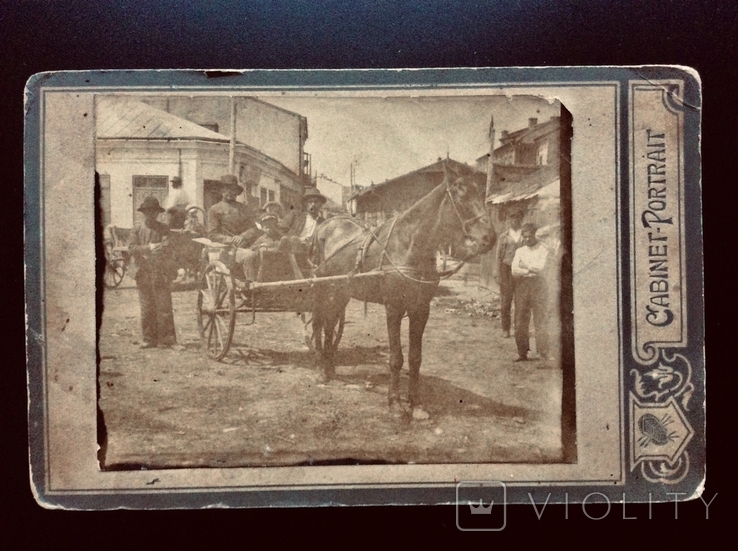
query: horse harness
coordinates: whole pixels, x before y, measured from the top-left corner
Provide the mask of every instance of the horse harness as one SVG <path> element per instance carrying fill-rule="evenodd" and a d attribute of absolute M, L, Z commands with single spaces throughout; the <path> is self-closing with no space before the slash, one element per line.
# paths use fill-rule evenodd
<path fill-rule="evenodd" d="M 375 241 L 383 248 L 380 256 L 379 265 L 372 270 L 385 273 L 396 272 L 408 279 L 417 283 L 428 284 L 437 284 L 441 279 L 445 279 L 458 272 L 465 265 L 464 260 L 455 268 L 441 272 L 436 272 L 431 279 L 420 279 L 425 274 L 410 266 L 398 265 L 394 263 L 387 252 L 387 245 L 394 229 L 397 220 L 403 216 L 404 211 L 393 218 L 384 244 L 373 230 L 359 223 L 347 216 L 346 219 L 368 233 L 357 251 L 357 256 L 354 268 L 348 275 L 371 271 L 365 269 L 366 254 L 372 242 Z M 467 225 L 483 217 L 484 213 L 464 221 L 454 199 L 447 180 L 445 192 L 461 225 L 464 236 L 473 239 L 467 229 Z M 352 239 L 334 252 L 332 256 L 356 240 Z M 393 268 L 389 270 L 384 267 L 384 257 Z M 323 260 L 322 265 L 331 257 Z"/>

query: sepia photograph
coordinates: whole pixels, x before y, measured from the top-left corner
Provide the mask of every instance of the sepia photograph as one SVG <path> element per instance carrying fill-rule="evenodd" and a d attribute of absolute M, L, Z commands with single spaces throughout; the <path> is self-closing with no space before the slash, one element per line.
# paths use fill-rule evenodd
<path fill-rule="evenodd" d="M 695 499 L 704 480 L 704 373 L 701 320 L 699 112 L 688 109 L 701 101 L 699 77 L 679 67 L 619 68 L 479 69 L 378 71 L 100 71 L 40 74 L 28 82 L 26 103 L 27 309 L 33 338 L 28 345 L 29 417 L 38 427 L 30 441 L 33 489 L 40 504 L 85 509 L 291 506 L 508 502 L 583 502 L 594 493 L 608 499 L 667 500 L 670 491 Z"/>
<path fill-rule="evenodd" d="M 562 335 L 561 312 L 571 312 L 571 261 L 570 232 L 562 231 L 562 208 L 570 209 L 570 198 L 562 197 L 561 164 L 570 162 L 570 120 L 559 102 L 533 96 L 375 97 L 296 97 L 144 95 L 95 95 L 95 164 L 104 264 L 98 407 L 105 422 L 100 461 L 103 469 L 392 463 L 568 462 L 575 458 L 573 426 L 562 430 L 562 342 L 569 346 L 566 369 L 573 370 L 572 339 Z M 568 308 L 561 303 L 562 270 L 569 300 Z"/>

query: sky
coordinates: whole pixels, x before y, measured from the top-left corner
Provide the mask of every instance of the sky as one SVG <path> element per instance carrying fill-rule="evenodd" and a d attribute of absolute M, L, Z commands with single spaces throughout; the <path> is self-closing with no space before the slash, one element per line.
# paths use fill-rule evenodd
<path fill-rule="evenodd" d="M 308 137 L 304 150 L 311 154 L 313 173 L 318 173 L 318 189 L 340 204 L 340 188 L 335 182 L 345 186 L 350 185 L 350 165 L 354 164 L 356 183 L 363 186 L 380 183 L 426 166 L 446 157 L 473 165 L 476 159 L 489 151 L 488 133 L 490 117 L 494 115 L 497 148 L 502 130 L 514 131 L 526 127 L 530 117 L 536 117 L 540 123 L 560 114 L 559 104 L 530 96 L 489 96 L 420 97 L 263 97 L 259 99 L 307 117 Z"/>

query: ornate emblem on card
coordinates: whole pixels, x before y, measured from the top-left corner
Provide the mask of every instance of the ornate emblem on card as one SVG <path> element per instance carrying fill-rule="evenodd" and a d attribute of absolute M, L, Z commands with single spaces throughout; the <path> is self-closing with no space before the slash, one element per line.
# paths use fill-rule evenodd
<path fill-rule="evenodd" d="M 683 479 L 689 469 L 689 459 L 685 450 L 695 431 L 687 419 L 684 411 L 689 411 L 689 403 L 695 388 L 691 381 L 692 371 L 690 363 L 687 358 L 679 354 L 670 356 L 661 350 L 659 363 L 644 372 L 634 369 L 630 371 L 634 379 L 635 393 L 630 392 L 630 417 L 631 421 L 630 440 L 631 455 L 630 460 L 632 470 L 640 465 L 644 477 L 652 482 L 675 483 Z"/>

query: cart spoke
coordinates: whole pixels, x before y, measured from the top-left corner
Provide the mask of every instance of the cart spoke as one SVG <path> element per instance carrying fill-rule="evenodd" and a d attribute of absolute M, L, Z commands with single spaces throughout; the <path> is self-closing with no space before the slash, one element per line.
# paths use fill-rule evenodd
<path fill-rule="evenodd" d="M 209 314 L 206 322 L 203 327 L 203 335 L 205 332 L 211 325 L 215 316 L 214 314 Z"/>
<path fill-rule="evenodd" d="M 209 331 L 207 339 L 207 348 L 211 350 L 212 335 L 213 337 L 215 324 L 214 323 L 210 323 L 209 326 Z M 211 322 L 215 319 L 215 316 L 211 316 L 210 319 Z"/>
<path fill-rule="evenodd" d="M 217 347 L 216 351 L 219 352 L 222 350 L 225 345 L 225 340 L 223 334 L 222 323 L 223 323 L 220 317 L 216 316 L 215 321 L 215 325 L 217 336 Z"/>
<path fill-rule="evenodd" d="M 220 309 L 222 306 L 224 299 L 229 295 L 227 286 L 225 286 L 221 289 L 219 284 L 219 295 L 215 298 L 217 298 L 215 305 L 215 309 Z"/>

